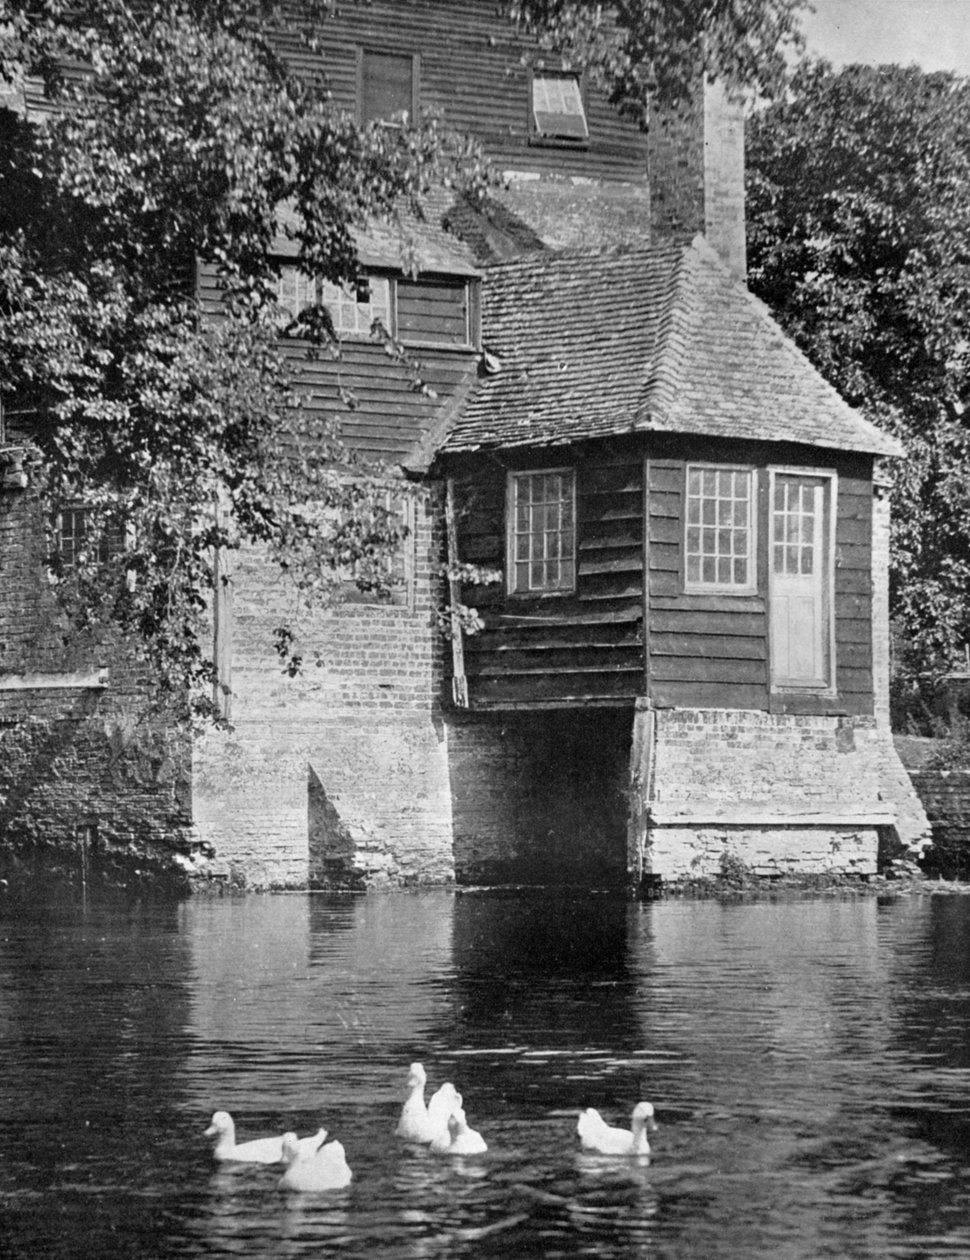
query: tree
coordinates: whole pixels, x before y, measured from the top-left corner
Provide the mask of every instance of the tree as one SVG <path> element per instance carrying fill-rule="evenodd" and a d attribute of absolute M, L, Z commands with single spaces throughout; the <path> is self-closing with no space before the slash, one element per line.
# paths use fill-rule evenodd
<path fill-rule="evenodd" d="M 905 644 L 902 664 L 911 676 L 948 669 L 970 638 L 970 378 L 970 83 L 946 73 L 923 73 L 919 68 L 851 66 L 837 72 L 825 63 L 804 63 L 794 72 L 788 95 L 753 116 L 748 131 L 749 282 L 816 365 L 849 402 L 904 442 L 908 456 L 893 467 L 892 610 Z"/>
<path fill-rule="evenodd" d="M 213 672 L 203 630 L 205 610 L 218 576 L 215 553 L 251 542 L 264 545 L 307 597 L 328 598 L 349 564 L 376 582 L 384 549 L 397 539 L 393 520 L 381 521 L 372 469 L 361 469 L 332 433 L 310 432 L 303 420 L 297 386 L 278 346 L 280 312 L 270 248 L 284 203 L 303 272 L 352 283 L 357 269 L 353 230 L 371 217 L 392 217 L 437 182 L 450 181 L 474 197 L 489 177 L 477 148 L 428 118 L 406 128 L 362 127 L 330 107 L 323 79 L 289 66 L 274 35 L 295 23 L 310 49 L 322 39 L 333 0 L 84 0 L 0 0 L 0 87 L 40 76 L 52 109 L 39 123 L 0 108 L 0 376 L 6 401 L 33 416 L 34 475 L 50 520 L 64 503 L 84 499 L 86 543 L 70 572 L 60 570 L 54 545 L 50 559 L 64 607 L 81 628 L 117 627 L 142 647 L 172 695 L 191 695 L 204 710 Z M 510 5 L 513 16 L 589 57 L 626 109 L 642 107 L 644 91 L 682 89 L 703 55 L 711 68 L 742 76 L 763 61 L 768 79 L 778 68 L 776 42 L 790 36 L 796 0 L 663 0 L 617 6 L 614 25 L 603 24 L 600 5 L 531 0 Z M 225 292 L 225 312 L 217 322 L 206 318 L 191 284 L 195 260 L 218 266 Z M 327 312 L 316 307 L 300 316 L 300 331 L 325 355 L 335 347 Z M 293 636 L 279 628 L 284 654 Z"/>

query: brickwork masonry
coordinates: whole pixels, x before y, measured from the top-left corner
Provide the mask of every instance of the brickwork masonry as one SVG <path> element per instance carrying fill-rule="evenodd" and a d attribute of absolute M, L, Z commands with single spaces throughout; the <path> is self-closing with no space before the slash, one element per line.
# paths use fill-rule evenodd
<path fill-rule="evenodd" d="M 645 825 L 639 838 L 641 871 L 673 881 L 719 875 L 727 863 L 737 862 L 756 874 L 876 873 L 881 845 L 891 840 L 897 848 L 915 833 L 928 833 L 926 819 L 887 733 L 871 718 L 775 715 L 752 711 L 706 710 L 638 710 L 637 722 L 652 724 L 652 738 L 635 741 L 635 746 L 649 749 L 651 764 L 633 769 L 646 794 Z"/>
<path fill-rule="evenodd" d="M 439 706 L 446 643 L 431 621 L 442 592 L 437 575 L 442 546 L 432 502 L 418 505 L 413 539 L 414 559 L 411 589 L 403 604 L 347 603 L 302 620 L 297 647 L 305 659 L 302 675 L 288 677 L 273 650 L 273 629 L 294 612 L 292 588 L 255 551 L 238 560 L 233 577 L 231 732 L 212 732 L 196 744 L 193 761 L 193 816 L 198 835 L 216 851 L 215 872 L 236 885 L 251 887 L 347 887 L 447 883 L 453 878 L 447 757 Z"/>

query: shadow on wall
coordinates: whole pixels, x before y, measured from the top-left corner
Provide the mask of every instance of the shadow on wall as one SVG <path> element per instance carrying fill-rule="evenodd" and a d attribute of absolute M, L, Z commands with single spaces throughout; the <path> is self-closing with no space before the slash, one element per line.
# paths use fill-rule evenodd
<path fill-rule="evenodd" d="M 456 879 L 460 885 L 526 884 L 619 887 L 627 882 L 626 862 L 629 768 L 633 721 L 632 709 L 575 711 L 558 710 L 500 715 L 464 714 L 452 718 L 448 738 Z"/>
<path fill-rule="evenodd" d="M 353 871 L 355 850 L 353 837 L 341 818 L 314 769 L 311 765 L 308 769 L 307 797 L 309 862 L 308 881 L 310 889 L 356 889 L 364 887 Z"/>

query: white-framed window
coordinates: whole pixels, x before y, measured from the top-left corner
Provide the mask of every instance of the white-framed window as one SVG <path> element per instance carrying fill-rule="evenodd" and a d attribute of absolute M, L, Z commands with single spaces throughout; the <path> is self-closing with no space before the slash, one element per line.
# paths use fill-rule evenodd
<path fill-rule="evenodd" d="M 573 469 L 558 468 L 508 474 L 508 578 L 510 594 L 544 594 L 574 590 L 576 582 L 575 510 L 575 474 Z"/>
<path fill-rule="evenodd" d="M 379 319 L 385 328 L 390 332 L 391 312 L 390 283 L 387 277 L 371 276 L 361 282 L 357 290 L 325 280 L 321 282 L 320 301 L 328 308 L 336 331 L 342 335 L 369 336 L 373 320 Z"/>
<path fill-rule="evenodd" d="M 277 299 L 280 306 L 293 320 L 305 309 L 317 303 L 317 285 L 315 280 L 304 273 L 295 265 L 285 264 L 280 266 L 277 291 Z"/>
<path fill-rule="evenodd" d="M 578 76 L 572 73 L 543 71 L 533 73 L 530 89 L 530 134 L 535 141 L 581 143 L 588 140 L 589 134 L 581 84 Z"/>
<path fill-rule="evenodd" d="M 368 337 L 373 321 L 378 318 L 390 332 L 393 313 L 390 278 L 383 276 L 362 277 L 358 287 L 342 286 L 330 281 L 320 281 L 305 275 L 295 264 L 281 264 L 277 294 L 278 303 L 289 319 L 295 319 L 305 308 L 321 303 L 328 308 L 336 333 L 341 336 Z"/>
<path fill-rule="evenodd" d="M 737 594 L 755 593 L 757 588 L 755 549 L 754 475 L 751 468 L 703 464 L 688 464 L 686 470 L 684 566 L 685 588 L 686 592 L 721 592 Z"/>

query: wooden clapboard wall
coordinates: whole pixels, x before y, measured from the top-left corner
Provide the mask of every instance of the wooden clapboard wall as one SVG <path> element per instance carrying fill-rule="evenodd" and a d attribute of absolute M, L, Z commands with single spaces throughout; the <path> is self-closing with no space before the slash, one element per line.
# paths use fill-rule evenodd
<path fill-rule="evenodd" d="M 508 596 L 504 583 L 462 589 L 463 602 L 480 610 L 485 631 L 465 638 L 465 664 L 471 708 L 524 708 L 568 704 L 627 704 L 645 693 L 659 706 L 732 708 L 782 712 L 868 714 L 873 709 L 871 591 L 872 468 L 868 457 L 776 445 L 652 439 L 557 449 L 529 457 L 493 454 L 455 463 L 458 547 L 461 561 L 505 571 L 505 483 L 510 468 L 575 467 L 577 478 L 577 581 L 575 593 L 534 598 Z M 767 591 L 767 468 L 772 465 L 831 470 L 838 475 L 835 528 L 834 617 L 837 696 L 770 693 Z M 750 595 L 685 594 L 683 575 L 685 464 L 693 459 L 754 466 L 758 488 L 758 591 Z"/>
<path fill-rule="evenodd" d="M 460 560 L 505 571 L 505 495 L 508 470 L 572 465 L 576 467 L 577 579 L 575 593 L 538 598 L 506 595 L 505 583 L 463 589 L 464 603 L 478 608 L 485 622 L 485 631 L 465 638 L 465 663 L 471 708 L 537 707 L 567 703 L 629 704 L 643 691 L 643 498 L 642 459 L 635 446 L 599 446 L 547 453 L 530 461 L 485 459 L 469 461 L 457 472 L 456 498 L 459 506 L 457 528 Z"/>
<path fill-rule="evenodd" d="M 341 438 L 365 459 L 403 459 L 424 436 L 474 366 L 475 353 L 465 344 L 465 287 L 414 284 L 408 314 L 427 336 L 427 344 L 415 344 L 413 351 L 414 370 L 390 358 L 381 345 L 365 339 L 346 337 L 341 343 L 340 357 L 308 358 L 308 343 L 296 338 L 282 342 L 285 354 L 293 364 L 295 387 L 303 396 L 306 415 L 325 434 L 330 421 L 337 420 Z M 218 319 L 222 302 L 217 272 L 213 266 L 199 267 L 198 282 L 203 309 L 212 319 Z M 428 390 L 416 388 L 416 374 Z M 436 326 L 440 343 L 433 344 Z M 431 331 L 425 330 L 432 311 Z"/>
<path fill-rule="evenodd" d="M 358 49 L 418 54 L 420 107 L 439 111 L 446 123 L 481 140 L 488 155 L 501 166 L 562 175 L 624 180 L 644 180 L 646 175 L 645 137 L 635 122 L 620 117 L 601 93 L 588 86 L 584 92 L 590 140 L 585 148 L 529 144 L 530 69 L 534 65 L 559 66 L 558 60 L 538 50 L 534 39 L 516 31 L 494 0 L 411 0 L 395 3 L 377 0 L 342 5 L 323 28 L 321 52 L 313 55 L 290 35 L 282 39 L 289 61 L 312 74 L 324 68 L 335 105 L 354 112 L 358 104 Z"/>

